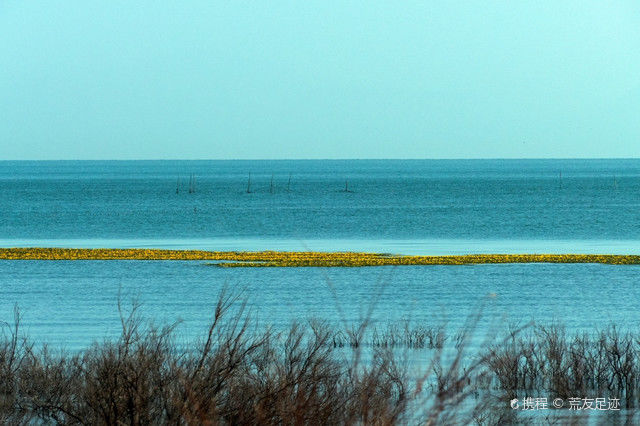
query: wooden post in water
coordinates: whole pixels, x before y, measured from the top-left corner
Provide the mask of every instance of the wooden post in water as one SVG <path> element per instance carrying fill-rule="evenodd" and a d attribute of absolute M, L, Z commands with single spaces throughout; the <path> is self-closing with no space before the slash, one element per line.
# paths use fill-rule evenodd
<path fill-rule="evenodd" d="M 270 192 L 272 195 L 274 190 L 273 181 L 273 177 L 274 177 L 272 173 L 270 184 Z"/>
<path fill-rule="evenodd" d="M 618 186 L 616 176 L 614 173 L 613 179 L 613 183 L 614 189 L 617 189 Z"/>
<path fill-rule="evenodd" d="M 290 192 L 291 175 L 291 174 L 290 172 L 287 185 L 287 192 Z"/>
<path fill-rule="evenodd" d="M 247 188 L 246 192 L 249 193 L 251 193 L 251 173 L 249 173 Z"/>
<path fill-rule="evenodd" d="M 562 173 L 563 172 L 559 171 L 559 188 L 562 189 Z"/>
<path fill-rule="evenodd" d="M 179 193 L 180 180 L 178 176 L 177 181 L 176 190 L 176 194 L 180 194 Z"/>

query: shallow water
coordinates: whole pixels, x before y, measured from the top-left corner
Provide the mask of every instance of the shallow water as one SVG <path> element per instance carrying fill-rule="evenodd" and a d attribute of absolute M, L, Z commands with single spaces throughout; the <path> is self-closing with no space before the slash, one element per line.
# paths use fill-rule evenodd
<path fill-rule="evenodd" d="M 79 349 L 94 340 L 115 335 L 119 330 L 117 303 L 119 291 L 126 308 L 134 297 L 142 303 L 141 314 L 162 324 L 180 319 L 179 334 L 188 339 L 201 336 L 211 315 L 220 290 L 226 285 L 229 289 L 243 291 L 250 310 L 261 323 L 283 328 L 292 321 L 319 318 L 334 321 L 340 328 L 366 318 L 371 305 L 373 325 L 409 320 L 413 323 L 434 326 L 445 326 L 452 331 L 460 329 L 469 316 L 482 311 L 479 334 L 505 330 L 509 324 L 523 325 L 532 320 L 539 323 L 562 322 L 571 330 L 595 330 L 611 323 L 630 328 L 640 326 L 640 318 L 635 314 L 640 296 L 640 266 L 625 266 L 570 264 L 535 264 L 448 266 L 418 266 L 351 268 L 218 268 L 199 261 L 0 261 L 0 317 L 9 321 L 14 303 L 18 303 L 24 316 L 25 331 L 35 339 L 71 349 Z"/>
<path fill-rule="evenodd" d="M 266 250 L 289 251 L 324 251 L 333 252 L 338 251 L 388 253 L 408 255 L 442 255 L 484 253 L 540 253 L 563 254 L 571 253 L 594 254 L 640 254 L 640 240 L 530 240 L 450 239 L 402 240 L 390 239 L 282 239 L 250 238 L 174 239 L 0 239 L 0 247 L 123 248 L 191 249 L 221 251 L 261 251 Z"/>

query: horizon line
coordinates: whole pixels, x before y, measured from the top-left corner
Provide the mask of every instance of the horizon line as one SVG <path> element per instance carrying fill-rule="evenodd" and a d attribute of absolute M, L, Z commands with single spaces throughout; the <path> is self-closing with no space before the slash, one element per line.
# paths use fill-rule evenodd
<path fill-rule="evenodd" d="M 101 161 L 119 162 L 150 161 L 158 162 L 165 161 L 498 161 L 545 160 L 640 160 L 640 157 L 490 157 L 468 158 L 460 158 L 450 157 L 448 158 L 134 158 L 130 159 L 118 158 L 113 158 L 99 159 L 95 158 L 75 159 L 71 158 L 53 159 L 0 159 L 0 162 L 57 162 L 86 161 L 90 162 Z"/>

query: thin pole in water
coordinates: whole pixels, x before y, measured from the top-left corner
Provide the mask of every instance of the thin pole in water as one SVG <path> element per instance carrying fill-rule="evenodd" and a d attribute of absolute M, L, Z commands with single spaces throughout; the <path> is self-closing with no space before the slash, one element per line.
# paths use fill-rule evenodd
<path fill-rule="evenodd" d="M 562 173 L 563 172 L 559 171 L 559 188 L 562 189 Z"/>
<path fill-rule="evenodd" d="M 176 190 L 176 194 L 180 194 L 179 193 L 180 180 L 178 176 L 177 181 Z"/>
<path fill-rule="evenodd" d="M 287 192 L 290 192 L 291 175 L 291 174 L 290 172 L 287 185 Z"/>
<path fill-rule="evenodd" d="M 273 186 L 273 177 L 274 177 L 272 173 L 270 184 L 270 193 L 273 194 L 274 187 Z"/>
<path fill-rule="evenodd" d="M 251 173 L 249 173 L 247 188 L 246 192 L 249 193 L 251 193 L 250 184 L 251 186 Z"/>

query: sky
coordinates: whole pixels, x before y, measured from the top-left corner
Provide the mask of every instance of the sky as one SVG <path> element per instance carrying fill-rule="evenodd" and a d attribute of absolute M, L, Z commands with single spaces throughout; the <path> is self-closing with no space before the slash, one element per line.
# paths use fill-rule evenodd
<path fill-rule="evenodd" d="M 379 158 L 640 158 L 640 2 L 634 0 L 377 1 L 322 1 L 111 0 L 0 0 L 0 159 L 218 159 Z"/>

